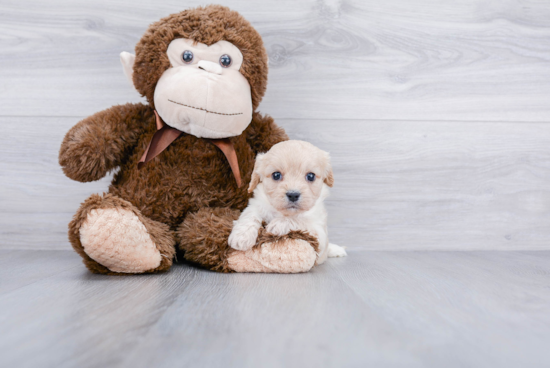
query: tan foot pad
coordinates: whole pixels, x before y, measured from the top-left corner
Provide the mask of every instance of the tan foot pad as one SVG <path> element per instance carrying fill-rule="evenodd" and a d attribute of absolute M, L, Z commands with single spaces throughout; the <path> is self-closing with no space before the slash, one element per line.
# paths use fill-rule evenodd
<path fill-rule="evenodd" d="M 299 273 L 309 271 L 314 265 L 317 258 L 317 254 L 309 242 L 298 239 L 290 239 L 280 241 L 276 243 L 264 243 L 259 247 L 255 247 L 247 251 L 234 251 L 228 258 L 228 263 L 230 268 L 237 272 L 254 272 L 277 273 Z"/>
<path fill-rule="evenodd" d="M 114 272 L 129 273 L 138 273 L 153 269 L 159 266 L 161 261 L 161 256 L 145 227 L 136 214 L 128 210 L 111 208 L 91 210 L 80 229 L 80 239 L 85 252 L 94 260 Z"/>

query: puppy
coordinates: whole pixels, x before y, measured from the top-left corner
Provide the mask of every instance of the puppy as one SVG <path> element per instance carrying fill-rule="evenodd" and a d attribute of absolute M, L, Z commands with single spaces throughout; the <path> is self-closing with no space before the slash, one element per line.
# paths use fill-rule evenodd
<path fill-rule="evenodd" d="M 232 248 L 245 251 L 253 247 L 256 243 L 259 229 L 264 221 L 267 223 L 266 231 L 275 235 L 284 235 L 294 230 L 300 230 L 305 231 L 318 238 L 319 246 L 317 264 L 321 264 L 329 257 L 343 257 L 347 255 L 345 250 L 341 247 L 328 242 L 327 226 L 327 213 L 323 202 L 329 193 L 329 187 L 333 186 L 333 174 L 328 153 L 305 141 L 292 140 L 282 142 L 275 145 L 266 153 L 258 154 L 256 160 L 248 192 L 254 192 L 254 196 L 250 200 L 248 206 L 241 214 L 239 219 L 235 221 L 228 242 Z"/>

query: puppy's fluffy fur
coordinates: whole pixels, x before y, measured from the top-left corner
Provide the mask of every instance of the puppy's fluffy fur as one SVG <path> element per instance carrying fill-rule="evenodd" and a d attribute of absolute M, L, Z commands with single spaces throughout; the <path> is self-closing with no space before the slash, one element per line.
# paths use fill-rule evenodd
<path fill-rule="evenodd" d="M 255 164 L 248 192 L 255 192 L 248 205 L 234 225 L 228 241 L 231 247 L 238 250 L 248 250 L 255 245 L 259 230 L 263 222 L 267 223 L 266 231 L 275 235 L 284 235 L 294 230 L 306 231 L 318 238 L 319 246 L 317 264 L 323 263 L 327 257 L 342 257 L 347 255 L 344 249 L 334 244 L 329 244 L 327 230 L 327 214 L 323 201 L 328 195 L 334 181 L 329 155 L 308 142 L 293 140 L 276 144 L 266 153 L 258 154 Z"/>

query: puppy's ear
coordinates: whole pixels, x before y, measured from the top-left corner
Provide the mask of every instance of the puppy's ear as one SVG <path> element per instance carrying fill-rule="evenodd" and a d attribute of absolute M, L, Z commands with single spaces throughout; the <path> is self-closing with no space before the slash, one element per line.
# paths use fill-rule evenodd
<path fill-rule="evenodd" d="M 330 166 L 325 176 L 324 183 L 330 187 L 333 187 L 334 183 L 334 179 L 333 172 L 331 167 Z"/>
<path fill-rule="evenodd" d="M 252 193 L 256 187 L 261 181 L 261 172 L 263 165 L 262 160 L 263 162 L 263 156 L 266 154 L 262 153 L 259 153 L 256 157 L 256 158 L 250 184 L 248 189 L 248 193 Z"/>
<path fill-rule="evenodd" d="M 325 164 L 326 165 L 324 183 L 330 187 L 332 188 L 334 183 L 334 179 L 332 167 L 330 163 L 330 157 L 328 153 L 326 153 Z"/>

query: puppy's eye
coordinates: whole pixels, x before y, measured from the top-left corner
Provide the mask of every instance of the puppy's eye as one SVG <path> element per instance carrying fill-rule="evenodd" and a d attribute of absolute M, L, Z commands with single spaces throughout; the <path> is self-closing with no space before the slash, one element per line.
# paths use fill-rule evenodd
<path fill-rule="evenodd" d="M 273 180 L 277 181 L 281 179 L 282 176 L 280 172 L 274 172 L 272 175 Z"/>
<path fill-rule="evenodd" d="M 311 182 L 313 182 L 315 179 L 315 174 L 310 172 L 310 174 L 309 172 L 306 176 L 306 179 Z"/>
<path fill-rule="evenodd" d="M 190 50 L 185 50 L 182 55 L 182 58 L 185 63 L 190 63 L 192 62 L 194 57 L 193 52 L 189 51 Z"/>
<path fill-rule="evenodd" d="M 230 66 L 232 62 L 231 58 L 229 55 L 225 54 L 221 56 L 219 60 L 221 66 L 226 68 Z"/>

